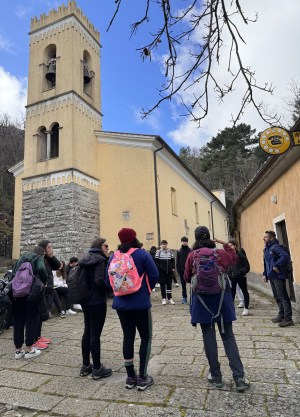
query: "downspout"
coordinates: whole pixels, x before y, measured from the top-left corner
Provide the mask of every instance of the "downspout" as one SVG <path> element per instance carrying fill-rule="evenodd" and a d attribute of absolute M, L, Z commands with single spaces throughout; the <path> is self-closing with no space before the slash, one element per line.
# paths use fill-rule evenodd
<path fill-rule="evenodd" d="M 229 227 L 229 222 L 230 216 L 228 216 L 226 217 L 227 225 L 227 232 L 228 242 L 230 238 Z"/>
<path fill-rule="evenodd" d="M 210 204 L 211 204 L 211 217 L 212 229 L 213 241 L 215 237 L 214 234 L 214 227 L 213 218 L 213 214 L 212 207 L 214 206 L 212 206 L 215 201 L 217 201 L 217 199 L 213 199 L 215 200 L 212 200 Z"/>
<path fill-rule="evenodd" d="M 164 142 L 160 148 L 154 151 L 154 166 L 155 182 L 155 186 L 156 204 L 157 224 L 158 243 L 158 248 L 160 245 L 161 240 L 160 227 L 159 206 L 158 191 L 157 172 L 157 168 L 156 153 L 164 148 Z"/>

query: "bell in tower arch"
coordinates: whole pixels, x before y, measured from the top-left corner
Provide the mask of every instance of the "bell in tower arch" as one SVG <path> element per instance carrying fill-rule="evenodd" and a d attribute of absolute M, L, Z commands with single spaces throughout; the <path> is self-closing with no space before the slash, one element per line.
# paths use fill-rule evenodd
<path fill-rule="evenodd" d="M 86 84 L 90 83 L 90 79 L 91 81 L 90 77 L 89 72 L 87 67 L 85 65 L 84 70 L 84 84 Z"/>
<path fill-rule="evenodd" d="M 49 63 L 48 69 L 46 74 L 45 76 L 47 80 L 53 83 L 55 83 L 56 79 L 56 62 L 55 60 L 51 60 Z"/>

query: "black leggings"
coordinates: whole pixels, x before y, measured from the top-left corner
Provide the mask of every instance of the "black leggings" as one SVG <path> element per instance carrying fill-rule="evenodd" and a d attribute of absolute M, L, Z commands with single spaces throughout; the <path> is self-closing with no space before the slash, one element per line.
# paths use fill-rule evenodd
<path fill-rule="evenodd" d="M 54 292 L 56 292 L 58 296 L 61 296 L 64 298 L 65 302 L 66 310 L 72 309 L 71 308 L 71 304 L 69 299 L 69 295 L 68 288 L 64 287 L 59 287 L 55 288 Z M 55 299 L 55 295 L 53 300 L 57 308 L 58 308 L 58 304 L 57 306 Z M 60 300 L 59 302 L 60 306 L 61 309 L 61 307 Z M 59 298 L 60 297 L 57 297 L 58 299 L 59 300 Z"/>
<path fill-rule="evenodd" d="M 147 367 L 151 351 L 152 335 L 152 320 L 151 309 L 147 309 L 145 310 L 117 310 L 124 336 L 123 343 L 123 355 L 128 376 L 131 376 L 128 369 L 133 368 L 134 352 L 134 342 L 137 329 L 141 338 L 140 351 L 139 349 L 140 363 L 140 371 L 139 377 L 144 379 L 147 375 Z"/>
<path fill-rule="evenodd" d="M 35 337 L 38 315 L 38 311 L 35 304 L 27 302 L 26 297 L 25 297 L 15 299 L 14 304 L 14 342 L 16 349 L 21 348 L 24 342 L 24 328 L 26 323 L 26 338 L 25 340 L 26 346 L 31 346 L 36 342 Z"/>
<path fill-rule="evenodd" d="M 236 288 L 237 284 L 238 284 L 244 296 L 245 308 L 248 309 L 249 305 L 249 295 L 247 287 L 247 278 L 245 277 L 241 277 L 243 278 L 240 278 L 236 281 L 232 281 L 232 287 L 231 289 L 233 300 L 234 301 L 236 293 Z"/>
<path fill-rule="evenodd" d="M 163 272 L 160 271 L 159 276 L 161 292 L 162 299 L 166 299 L 166 288 L 165 288 L 167 285 L 167 298 L 170 299 L 172 298 L 172 279 L 174 276 L 174 274 L 173 273 L 169 273 L 167 274 Z"/>
<path fill-rule="evenodd" d="M 84 316 L 84 325 L 85 323 L 84 333 L 82 339 L 82 348 L 83 366 L 89 366 L 90 362 L 90 354 L 92 355 L 93 365 L 96 370 L 99 370 L 101 365 L 100 356 L 100 338 L 105 321 L 107 309 L 107 304 L 105 303 L 94 305 L 82 305 Z"/>

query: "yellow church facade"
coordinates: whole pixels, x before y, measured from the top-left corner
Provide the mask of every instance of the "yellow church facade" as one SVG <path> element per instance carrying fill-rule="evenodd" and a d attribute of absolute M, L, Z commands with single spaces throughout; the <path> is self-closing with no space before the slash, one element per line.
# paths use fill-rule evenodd
<path fill-rule="evenodd" d="M 15 213 L 13 258 L 30 250 L 42 239 L 49 239 L 61 259 L 65 260 L 74 255 L 81 256 L 88 248 L 93 238 L 100 235 L 106 238 L 111 250 L 115 250 L 118 244 L 117 233 L 122 227 L 130 227 L 136 230 L 139 239 L 147 250 L 153 245 L 158 246 L 160 239 L 167 239 L 171 248 L 179 248 L 181 236 L 187 235 L 193 241 L 193 230 L 200 224 L 209 227 L 213 236 L 227 240 L 229 214 L 224 205 L 224 192 L 211 192 L 185 167 L 181 160 L 159 136 L 106 132 L 102 130 L 100 61 L 101 55 L 100 34 L 77 6 L 76 2 L 72 1 L 31 21 L 28 84 L 28 100 L 26 109 L 25 151 L 24 160 L 9 170 L 15 177 Z"/>

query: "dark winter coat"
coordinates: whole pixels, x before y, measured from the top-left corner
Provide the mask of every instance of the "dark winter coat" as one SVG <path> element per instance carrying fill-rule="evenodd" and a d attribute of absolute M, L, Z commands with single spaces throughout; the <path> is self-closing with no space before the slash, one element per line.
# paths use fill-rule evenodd
<path fill-rule="evenodd" d="M 42 322 L 47 321 L 49 317 L 49 312 L 45 295 L 45 288 L 43 291 L 43 294 L 37 299 L 36 304 L 37 309 Z"/>
<path fill-rule="evenodd" d="M 231 281 L 237 281 L 241 278 L 245 277 L 246 275 L 250 270 L 250 266 L 247 257 L 243 255 L 237 250 L 236 253 L 238 258 L 238 262 L 236 264 L 229 266 L 227 266 L 226 271 L 226 272 L 228 276 Z"/>
<path fill-rule="evenodd" d="M 48 276 L 47 280 L 46 295 L 51 295 L 53 292 L 53 272 L 51 271 L 55 271 L 59 269 L 61 265 L 60 266 L 60 262 L 54 255 L 51 259 L 48 255 L 45 256 L 46 264 L 45 266 L 47 271 Z"/>
<path fill-rule="evenodd" d="M 27 302 L 33 303 L 37 303 L 40 297 L 45 297 L 44 292 L 45 292 L 45 288 L 44 285 L 38 276 L 34 276 L 32 285 L 30 293 L 28 297 L 27 298 Z"/>
<path fill-rule="evenodd" d="M 179 274 L 184 272 L 185 270 L 185 264 L 188 256 L 191 251 L 191 249 L 187 246 L 183 246 L 183 244 L 179 250 L 178 249 L 177 256 L 176 267 L 177 271 Z"/>
<path fill-rule="evenodd" d="M 101 249 L 92 248 L 87 255 L 86 255 L 79 261 L 78 265 L 82 268 L 86 268 L 87 272 L 88 286 L 89 290 L 92 290 L 92 294 L 86 304 L 87 305 L 94 305 L 107 302 L 106 292 L 105 277 L 108 258 L 106 257 Z"/>
<path fill-rule="evenodd" d="M 266 244 L 264 254 L 264 270 L 263 275 L 268 279 L 287 279 L 288 277 L 283 268 L 283 266 L 290 260 L 290 256 L 287 252 L 283 250 L 279 243 L 279 239 L 274 239 L 273 241 Z M 276 258 L 272 255 L 272 251 L 271 249 L 274 245 L 274 250 L 280 257 Z M 273 267 L 277 267 L 279 269 L 279 273 L 273 270 Z"/>
<path fill-rule="evenodd" d="M 147 284 L 145 275 L 144 275 L 141 287 L 137 292 L 130 294 L 119 296 L 114 296 L 112 308 L 118 310 L 141 310 L 150 309 L 152 306 L 150 300 L 150 296 L 149 289 Z M 149 283 L 151 290 L 154 288 L 159 276 L 158 271 L 153 260 L 149 254 L 145 250 L 138 249 L 132 253 L 132 257 L 135 265 L 138 271 L 140 278 L 144 273 L 147 274 Z M 108 266 L 106 274 L 106 284 L 112 293 L 108 273 L 109 264 L 113 258 L 113 254 L 109 260 Z"/>
<path fill-rule="evenodd" d="M 156 253 L 155 258 L 155 262 L 156 266 L 158 269 L 158 271 L 167 274 L 173 274 L 172 270 L 175 269 L 175 259 L 173 254 L 171 250 L 167 248 L 167 252 L 162 249 L 161 249 Z"/>

